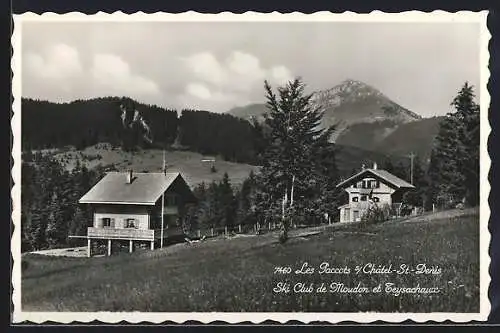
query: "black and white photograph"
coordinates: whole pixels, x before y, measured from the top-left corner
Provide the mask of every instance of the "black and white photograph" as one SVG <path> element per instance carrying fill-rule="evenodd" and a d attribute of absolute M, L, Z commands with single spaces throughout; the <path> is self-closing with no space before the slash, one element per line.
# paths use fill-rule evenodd
<path fill-rule="evenodd" d="M 486 146 L 489 133 L 488 46 L 487 12 L 441 12 L 394 13 L 236 14 L 167 13 L 14 15 L 13 48 L 13 189 L 12 194 L 14 231 L 12 240 L 14 321 L 47 322 L 172 322 L 221 320 L 228 323 L 274 321 L 374 322 L 486 320 L 491 307 L 487 295 L 489 283 L 488 176 L 490 161 Z"/>

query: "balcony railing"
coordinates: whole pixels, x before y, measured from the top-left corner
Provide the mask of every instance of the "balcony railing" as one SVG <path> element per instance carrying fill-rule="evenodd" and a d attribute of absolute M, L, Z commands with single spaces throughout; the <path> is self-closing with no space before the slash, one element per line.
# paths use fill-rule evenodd
<path fill-rule="evenodd" d="M 143 240 L 148 241 L 154 240 L 155 232 L 153 231 L 155 230 L 126 228 L 127 229 L 104 228 L 100 228 L 90 227 L 88 229 L 87 236 L 91 238 L 112 239 L 135 240 Z"/>
<path fill-rule="evenodd" d="M 370 203 L 366 201 L 362 202 L 351 202 L 350 204 L 350 208 L 353 209 L 358 209 L 362 210 L 367 209 L 370 207 Z"/>
<path fill-rule="evenodd" d="M 88 229 L 87 236 L 90 238 L 109 239 L 132 240 L 141 240 L 148 241 L 157 240 L 161 238 L 161 229 L 135 229 L 129 228 L 125 229 L 105 228 L 101 228 L 89 227 Z M 181 226 L 177 226 L 173 227 L 165 228 L 163 232 L 163 237 L 166 238 L 175 236 L 179 236 L 184 234 L 183 230 Z"/>

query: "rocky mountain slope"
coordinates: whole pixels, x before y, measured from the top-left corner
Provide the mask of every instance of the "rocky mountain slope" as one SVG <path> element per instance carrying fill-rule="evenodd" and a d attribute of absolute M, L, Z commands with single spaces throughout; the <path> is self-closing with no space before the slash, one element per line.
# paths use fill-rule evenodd
<path fill-rule="evenodd" d="M 356 80 L 348 79 L 329 89 L 314 92 L 312 102 L 325 110 L 321 126 L 326 127 L 335 125 L 337 129 L 331 140 L 341 144 L 385 153 L 406 153 L 406 147 L 414 149 L 418 142 L 410 142 L 410 138 L 420 137 L 425 139 L 425 147 L 417 147 L 426 156 L 429 152 L 433 137 L 436 135 L 439 118 L 434 118 L 430 121 L 396 103 L 377 89 L 365 83 Z M 266 105 L 263 103 L 234 108 L 227 112 L 231 115 L 247 119 L 263 119 L 264 114 L 267 110 Z M 411 134 L 406 136 L 400 134 L 406 131 Z M 397 149 L 393 152 L 391 148 L 396 144 Z"/>

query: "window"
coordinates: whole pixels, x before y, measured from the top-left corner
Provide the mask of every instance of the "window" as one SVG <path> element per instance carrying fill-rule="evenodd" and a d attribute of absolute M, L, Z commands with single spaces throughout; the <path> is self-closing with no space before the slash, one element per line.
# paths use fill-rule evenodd
<path fill-rule="evenodd" d="M 102 218 L 102 223 L 103 227 L 111 227 L 111 218 Z"/>
<path fill-rule="evenodd" d="M 136 223 L 136 219 L 130 218 L 126 220 L 126 226 L 124 227 L 129 228 L 137 228 Z"/>
<path fill-rule="evenodd" d="M 363 188 L 363 181 L 359 181 L 356 186 L 358 188 Z"/>
<path fill-rule="evenodd" d="M 355 210 L 354 212 L 353 210 L 353 220 L 356 221 L 359 219 L 359 211 Z"/>
<path fill-rule="evenodd" d="M 173 206 L 177 205 L 177 196 L 175 195 L 167 195 L 165 199 L 167 207 L 168 206 Z"/>
<path fill-rule="evenodd" d="M 372 198 L 373 202 L 379 202 L 380 201 L 378 197 L 374 197 Z"/>
<path fill-rule="evenodd" d="M 358 202 L 358 198 L 359 199 L 356 195 L 355 197 L 352 197 L 352 201 L 354 202 Z"/>
<path fill-rule="evenodd" d="M 361 197 L 361 201 L 367 201 L 367 196 L 366 195 L 362 195 Z"/>

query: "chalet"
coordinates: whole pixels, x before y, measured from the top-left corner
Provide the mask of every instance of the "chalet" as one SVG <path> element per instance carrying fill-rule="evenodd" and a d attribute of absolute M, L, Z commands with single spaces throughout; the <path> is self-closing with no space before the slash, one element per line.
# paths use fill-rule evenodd
<path fill-rule="evenodd" d="M 183 234 L 182 226 L 180 222 L 187 204 L 195 202 L 195 198 L 190 188 L 180 173 L 134 173 L 130 171 L 126 173 L 112 172 L 108 173 L 79 200 L 80 204 L 90 204 L 93 212 L 93 221 L 92 226 L 88 228 L 86 237 L 88 241 L 88 256 L 92 256 L 92 240 L 107 240 L 108 255 L 111 255 L 112 240 L 129 241 L 129 250 L 133 251 L 134 241 L 150 242 L 151 249 L 154 249 L 155 243 L 159 241 L 162 246 L 165 238 Z"/>
<path fill-rule="evenodd" d="M 338 184 L 337 187 L 342 188 L 349 194 L 349 202 L 339 207 L 340 211 L 340 222 L 353 222 L 360 221 L 364 213 L 373 205 L 388 205 L 394 208 L 398 216 L 403 194 L 415 186 L 399 178 L 385 170 L 378 169 L 375 163 L 371 169 L 363 167 L 363 170 Z"/>

